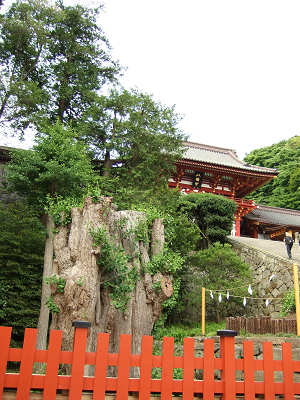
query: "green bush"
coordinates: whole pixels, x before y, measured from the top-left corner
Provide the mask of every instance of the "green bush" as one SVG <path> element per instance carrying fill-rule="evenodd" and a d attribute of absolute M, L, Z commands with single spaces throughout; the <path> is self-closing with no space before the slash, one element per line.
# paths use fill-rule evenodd
<path fill-rule="evenodd" d="M 0 292 L 0 325 L 13 327 L 13 338 L 14 342 L 18 343 L 22 341 L 25 327 L 36 327 L 38 319 L 40 306 L 40 296 L 42 276 L 43 256 L 45 233 L 44 229 L 38 218 L 32 213 L 28 207 L 20 202 L 6 205 L 0 204 Z"/>
<path fill-rule="evenodd" d="M 172 313 L 169 320 L 174 321 L 181 321 L 187 324 L 196 322 L 201 320 L 201 288 L 206 287 L 206 319 L 218 322 L 228 316 L 244 315 L 247 311 L 247 307 L 245 308 L 242 303 L 243 299 L 232 297 L 227 302 L 225 295 L 228 288 L 232 288 L 230 294 L 237 296 L 249 296 L 247 290 L 247 286 L 251 281 L 251 275 L 249 266 L 240 259 L 233 251 L 229 244 L 225 244 L 215 243 L 207 249 L 196 252 L 189 258 L 189 266 L 182 278 L 181 292 L 179 296 L 180 301 Z M 213 290 L 220 290 L 223 292 L 221 304 L 215 292 L 213 300 L 209 295 L 209 289 Z"/>
<path fill-rule="evenodd" d="M 204 241 L 207 248 L 209 243 L 219 242 L 224 243 L 227 241 L 227 237 L 230 233 L 233 225 L 234 218 L 234 214 L 236 210 L 236 204 L 234 201 L 223 196 L 215 195 L 207 193 L 193 193 L 185 196 L 181 199 L 180 206 L 181 210 L 189 216 L 198 226 L 201 232 Z"/>
<path fill-rule="evenodd" d="M 295 297 L 294 290 L 290 290 L 286 292 L 283 298 L 281 306 L 281 313 L 284 317 L 285 316 L 289 313 L 293 313 L 296 312 Z"/>

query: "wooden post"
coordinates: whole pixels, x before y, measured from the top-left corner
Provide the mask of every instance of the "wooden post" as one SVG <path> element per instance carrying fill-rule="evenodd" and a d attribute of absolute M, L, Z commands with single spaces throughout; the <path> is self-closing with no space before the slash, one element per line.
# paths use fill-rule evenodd
<path fill-rule="evenodd" d="M 224 386 L 224 390 L 222 398 L 225 400 L 231 400 L 236 398 L 236 390 L 235 385 L 236 377 L 235 354 L 235 342 L 234 337 L 237 336 L 237 332 L 232 330 L 221 330 L 216 332 L 219 337 L 220 335 L 220 350 L 223 367 L 222 368 L 222 372 L 221 379 Z"/>
<path fill-rule="evenodd" d="M 205 287 L 202 287 L 202 334 L 204 337 L 205 333 Z"/>
<path fill-rule="evenodd" d="M 82 397 L 83 386 L 84 380 L 84 371 L 86 352 L 86 346 L 88 331 L 88 329 L 91 325 L 91 323 L 86 321 L 73 321 L 72 326 L 75 326 L 73 349 L 72 365 L 71 376 L 71 381 L 69 391 L 69 398 L 73 400 L 80 400 Z"/>
<path fill-rule="evenodd" d="M 296 313 L 297 331 L 297 336 L 300 336 L 300 312 L 299 293 L 299 287 L 298 270 L 298 266 L 295 262 L 293 265 L 294 283 L 295 302 L 296 309 Z"/>

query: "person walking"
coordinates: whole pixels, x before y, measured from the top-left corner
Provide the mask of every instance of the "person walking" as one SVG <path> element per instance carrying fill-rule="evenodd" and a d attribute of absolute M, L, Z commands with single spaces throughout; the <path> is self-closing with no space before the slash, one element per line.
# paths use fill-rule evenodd
<path fill-rule="evenodd" d="M 292 258 L 291 251 L 291 250 L 293 246 L 293 238 L 290 236 L 288 232 L 286 232 L 285 235 L 284 242 L 286 247 L 288 258 L 290 259 Z"/>

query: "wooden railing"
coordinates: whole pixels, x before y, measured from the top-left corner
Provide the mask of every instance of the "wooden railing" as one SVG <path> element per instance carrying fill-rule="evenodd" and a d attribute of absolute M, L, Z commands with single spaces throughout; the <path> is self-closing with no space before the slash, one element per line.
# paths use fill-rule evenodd
<path fill-rule="evenodd" d="M 263 316 L 261 317 L 230 317 L 226 318 L 226 329 L 235 330 L 239 333 L 243 331 L 247 333 L 259 334 L 263 334 L 267 333 L 274 334 L 282 333 L 295 334 L 297 333 L 297 323 L 295 318 L 293 319 L 280 318 L 274 319 L 268 316 Z"/>
<path fill-rule="evenodd" d="M 10 348 L 11 327 L 0 327 L 0 398 L 5 399 L 45 399 L 49 400 L 67 398 L 72 400 L 87 399 L 113 399 L 121 400 L 136 398 L 146 400 L 152 398 L 155 393 L 159 395 L 156 399 L 170 400 L 175 397 L 190 400 L 196 396 L 208 400 L 218 397 L 227 400 L 231 400 L 241 396 L 246 400 L 254 399 L 256 395 L 263 395 L 266 400 L 274 399 L 276 395 L 283 395 L 285 400 L 294 399 L 295 394 L 300 393 L 300 383 L 294 382 L 294 372 L 300 372 L 300 361 L 293 360 L 291 343 L 282 344 L 282 360 L 274 360 L 272 342 L 263 343 L 263 359 L 254 359 L 254 347 L 252 341 L 244 341 L 243 359 L 236 359 L 235 352 L 234 331 L 219 331 L 220 339 L 220 358 L 215 358 L 215 343 L 213 339 L 204 339 L 203 357 L 194 357 L 194 338 L 184 338 L 183 356 L 174 356 L 174 339 L 164 337 L 162 355 L 153 355 L 153 337 L 143 336 L 141 354 L 131 355 L 131 335 L 121 335 L 119 354 L 108 353 L 109 334 L 99 333 L 96 353 L 86 352 L 87 328 L 76 328 L 73 351 L 61 351 L 62 332 L 58 331 L 51 331 L 48 350 L 36 350 L 37 329 L 26 329 L 23 348 Z M 33 374 L 34 363 L 46 363 L 45 375 Z M 71 372 L 69 376 L 59 375 L 60 364 L 71 364 Z M 7 362 L 19 362 L 19 372 L 7 372 Z M 95 365 L 94 376 L 84 376 L 85 365 Z M 117 366 L 117 377 L 107 377 L 107 366 Z M 130 378 L 130 369 L 139 366 L 140 378 Z M 152 379 L 152 368 L 161 368 L 161 379 Z M 173 379 L 173 368 L 182 369 L 182 379 Z M 283 380 L 274 382 L 274 371 L 281 371 Z M 255 381 L 255 371 L 263 371 L 263 381 Z M 204 377 L 200 380 L 195 379 L 195 370 L 201 370 Z M 239 371 L 241 380 L 237 380 L 236 371 Z"/>

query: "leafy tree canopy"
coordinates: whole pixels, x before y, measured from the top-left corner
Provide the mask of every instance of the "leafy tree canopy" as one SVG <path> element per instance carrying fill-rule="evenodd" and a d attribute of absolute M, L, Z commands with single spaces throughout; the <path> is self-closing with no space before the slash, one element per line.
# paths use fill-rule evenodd
<path fill-rule="evenodd" d="M 236 210 L 236 203 L 230 199 L 220 196 L 207 193 L 193 193 L 183 197 L 180 203 L 180 206 L 183 211 L 188 214 L 198 226 L 204 239 L 205 239 L 207 243 L 213 243 L 218 241 L 222 243 L 226 243 L 226 238 L 230 233 L 233 225 L 234 217 L 234 213 Z"/>
<path fill-rule="evenodd" d="M 128 188 L 133 187 L 142 190 L 156 189 L 162 185 L 167 183 L 167 179 L 174 167 L 174 162 L 182 156 L 182 143 L 184 136 L 177 126 L 180 118 L 175 112 L 174 107 L 167 107 L 154 100 L 151 95 L 133 90 L 129 91 L 123 90 L 111 90 L 109 97 L 99 97 L 93 108 L 89 108 L 86 112 L 82 123 L 79 127 L 81 135 L 84 134 L 96 157 L 105 160 L 103 174 L 119 177 L 122 184 Z"/>
<path fill-rule="evenodd" d="M 7 168 L 7 176 L 9 188 L 27 199 L 29 203 L 38 207 L 41 212 L 46 204 L 47 196 L 80 196 L 84 192 L 86 187 L 94 178 L 94 174 L 90 158 L 87 153 L 86 146 L 81 142 L 75 139 L 75 132 L 69 127 L 65 128 L 59 121 L 55 125 L 45 128 L 44 132 L 35 138 L 35 144 L 32 150 L 12 150 L 12 159 Z"/>
<path fill-rule="evenodd" d="M 16 0 L 5 14 L 0 15 L 0 123 L 4 126 L 13 128 L 18 134 L 26 129 L 30 123 L 39 126 L 44 120 L 54 122 L 58 118 L 63 122 L 76 124 L 86 109 L 92 105 L 98 92 L 106 82 L 110 82 L 115 79 L 119 71 L 119 65 L 111 59 L 108 42 L 101 28 L 97 24 L 96 18 L 101 9 L 91 9 L 77 5 L 66 7 L 60 1 L 53 6 L 45 0 Z"/>
<path fill-rule="evenodd" d="M 274 145 L 255 150 L 245 157 L 245 161 L 250 164 L 279 169 L 279 176 L 250 195 L 257 203 L 286 208 L 296 209 L 300 209 L 300 167 L 299 163 L 300 157 L 300 136 L 295 136 L 290 139 L 282 141 Z"/>

